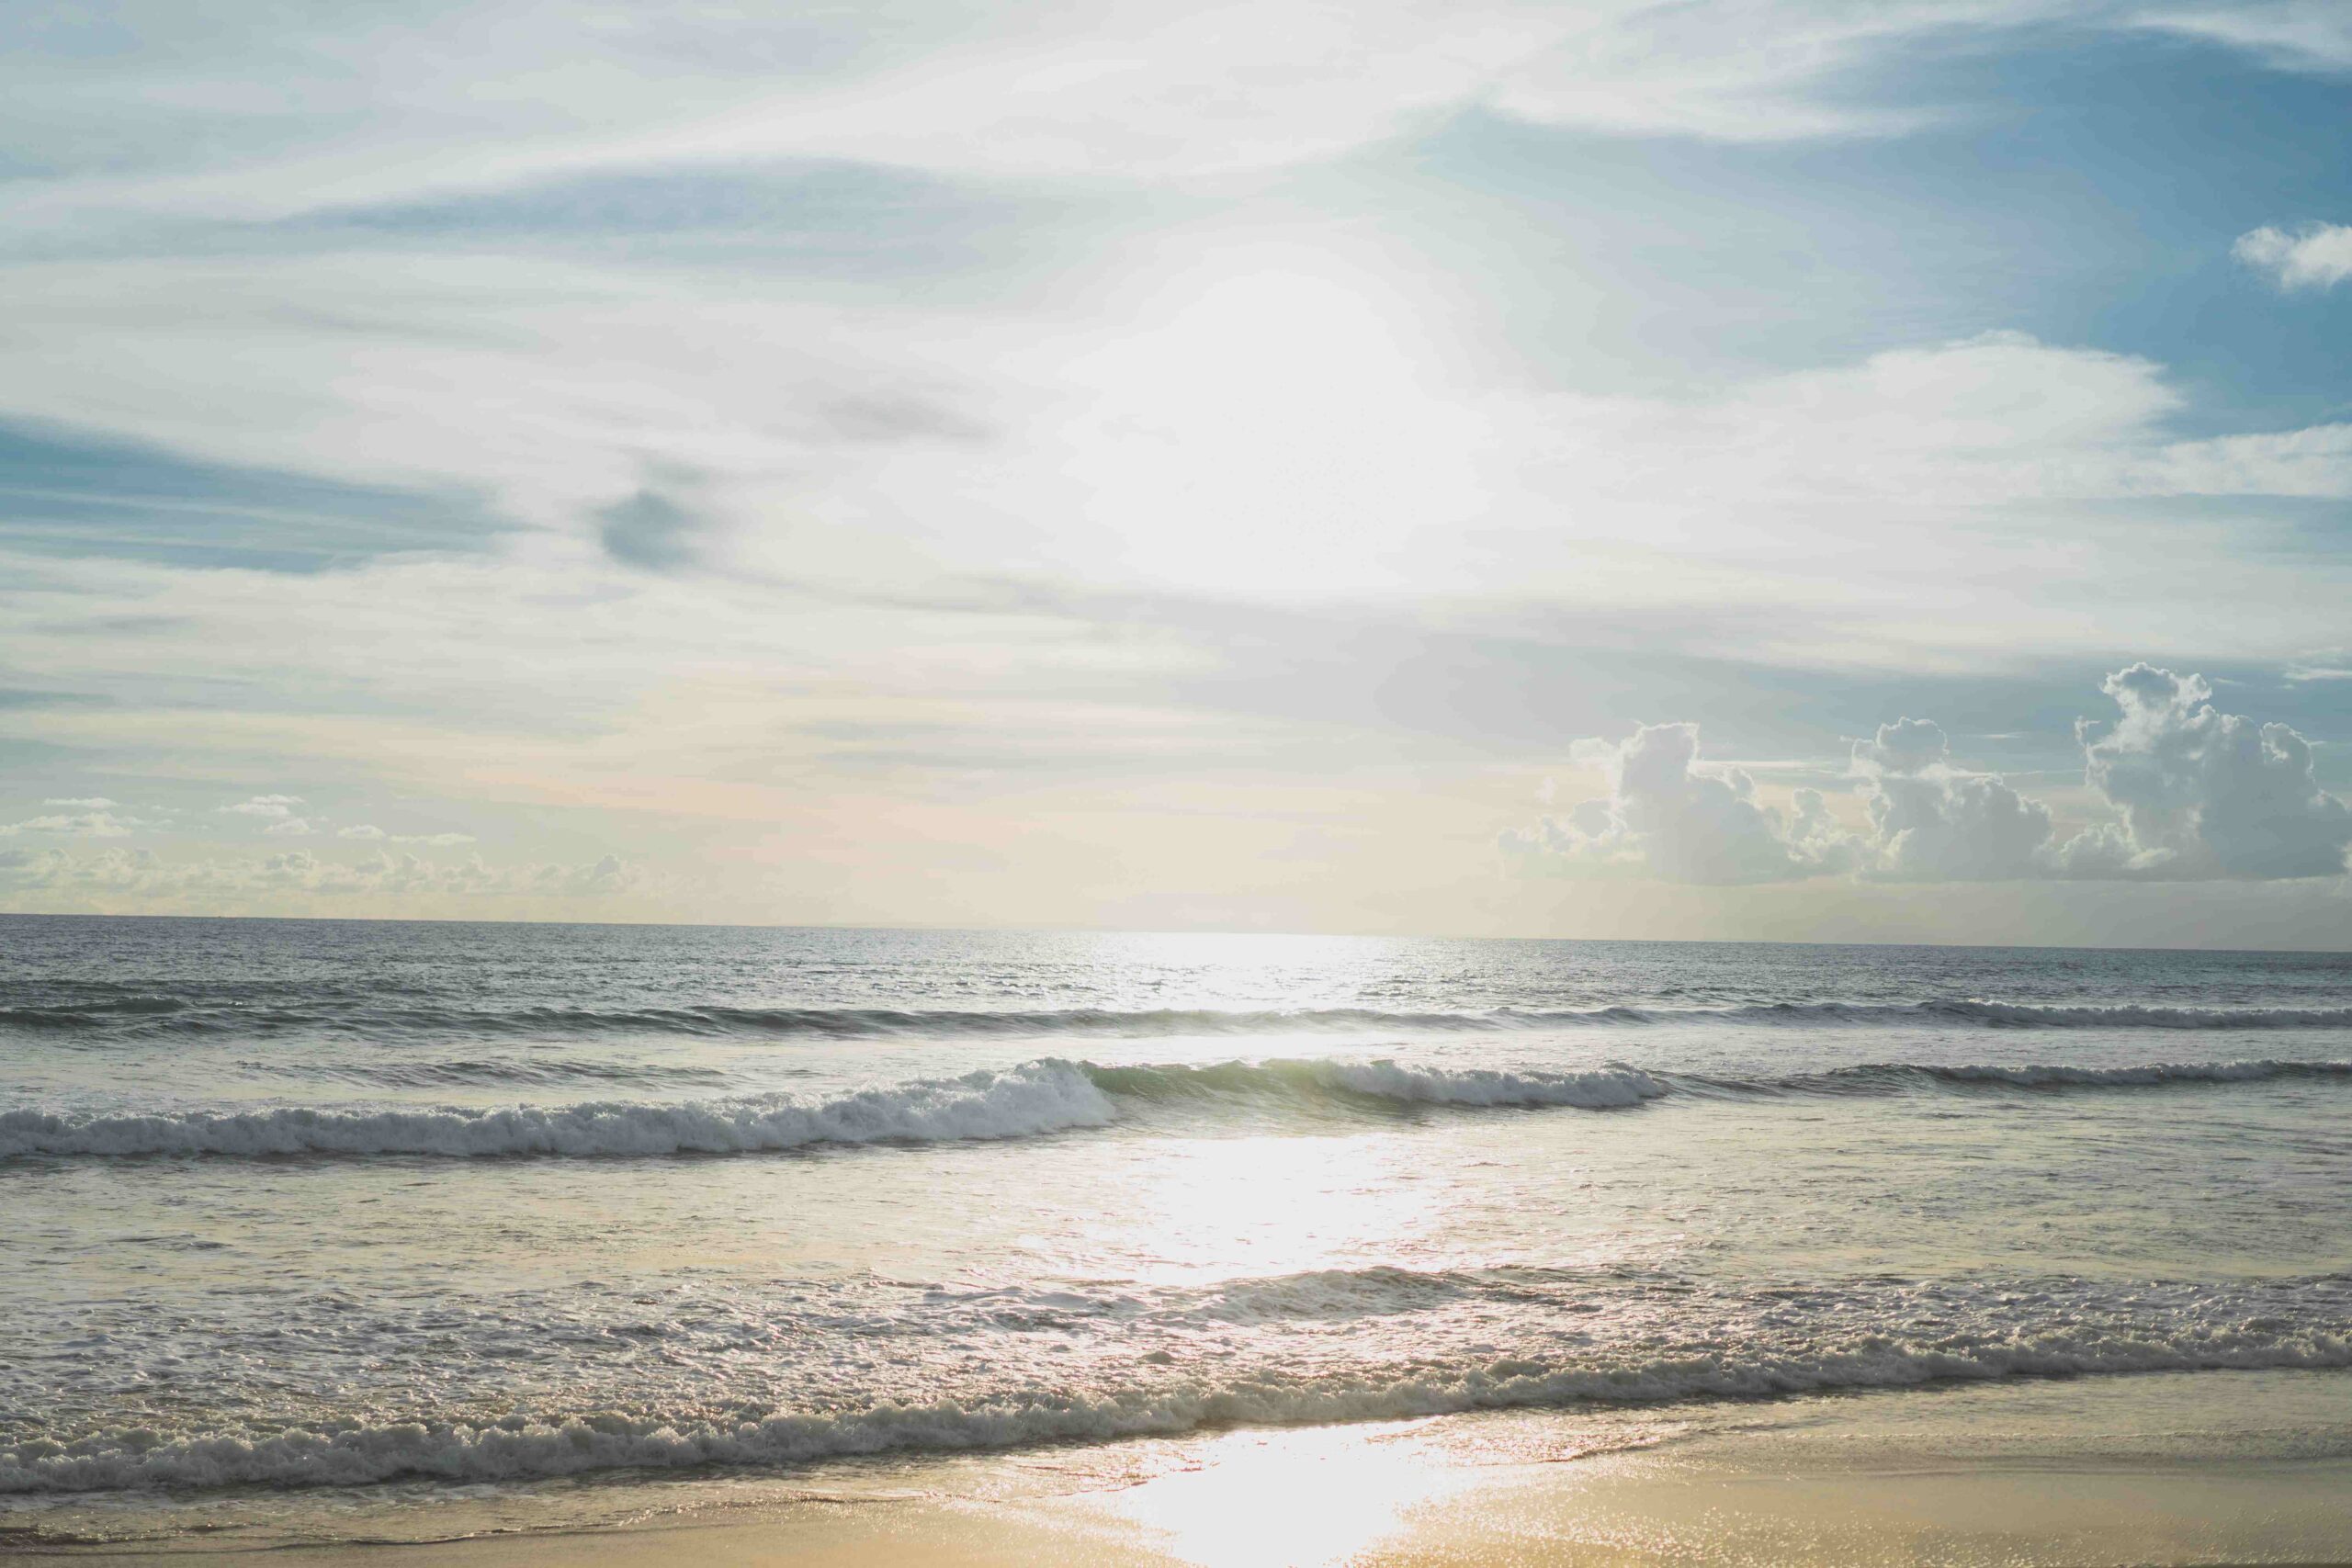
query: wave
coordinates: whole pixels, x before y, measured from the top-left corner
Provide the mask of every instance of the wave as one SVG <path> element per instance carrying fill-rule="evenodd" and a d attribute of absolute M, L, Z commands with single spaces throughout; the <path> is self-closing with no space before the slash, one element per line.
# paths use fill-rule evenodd
<path fill-rule="evenodd" d="M 1202 1066 L 1083 1066 L 1091 1081 L 1110 1095 L 1152 1100 L 1227 1096 L 1309 1098 L 1338 1095 L 1403 1104 L 1609 1110 L 1631 1107 L 1670 1093 L 1668 1085 L 1649 1073 L 1627 1067 L 1562 1073 L 1404 1066 L 1391 1060 L 1279 1059 L 1256 1063 L 1236 1062 Z"/>
<path fill-rule="evenodd" d="M 2227 1084 L 2295 1078 L 2330 1079 L 2352 1077 L 2352 1061 L 2290 1061 L 2267 1059 L 2207 1063 L 2172 1063 L 2093 1066 L 2055 1065 L 1926 1066 L 1914 1069 L 1928 1077 L 1956 1084 L 1991 1084 L 2027 1088 L 2109 1088 L 2150 1087 L 2175 1084 Z"/>
<path fill-rule="evenodd" d="M 1682 1092 L 1749 1097 L 1891 1095 L 1924 1087 L 2109 1089 L 2233 1085 L 2280 1080 L 2352 1081 L 2352 1061 L 2274 1059 L 2110 1065 L 1878 1063 L 1779 1077 L 1745 1077 L 1654 1072 L 1621 1066 L 1575 1072 L 1519 1071 L 1322 1058 L 1113 1066 L 1046 1058 L 1010 1069 L 873 1089 L 813 1104 L 780 1094 L 707 1101 L 615 1101 L 488 1110 L 311 1108 L 97 1116 L 21 1109 L 0 1113 L 0 1157 L 347 1156 L 613 1157 L 774 1153 L 822 1145 L 912 1144 L 1019 1138 L 1105 1126 L 1136 1107 L 1231 1105 L 1332 1111 L 1371 1106 L 1623 1111 Z"/>
<path fill-rule="evenodd" d="M 1763 1026 L 1847 1027 L 1939 1024 L 2008 1030 L 2143 1030 L 2235 1032 L 2352 1029 L 2352 1008 L 2291 1009 L 2165 1007 L 2138 1005 L 2048 1005 L 1968 999 L 1936 999 L 1907 1003 L 1788 1002 L 1673 1010 L 1615 1009 L 1593 1014 L 1512 1014 L 1514 1021 L 1542 1018 L 1552 1023 L 1577 1016 L 1600 1021 L 1651 1023 L 1724 1022 Z"/>
<path fill-rule="evenodd" d="M 724 1069 L 685 1064 L 616 1061 L 534 1055 L 506 1059 L 481 1058 L 408 1060 L 371 1060 L 239 1059 L 231 1064 L 240 1071 L 265 1078 L 301 1078 L 401 1089 L 503 1085 L 560 1086 L 579 1082 L 656 1085 L 708 1086 L 727 1083 L 729 1076 Z"/>
<path fill-rule="evenodd" d="M 2352 1367 L 2352 1330 L 2344 1319 L 2225 1301 L 2181 1311 L 2126 1305 L 2100 1313 L 2057 1302 L 2042 1319 L 1963 1330 L 1849 1324 L 1821 1340 L 1776 1339 L 1767 1333 L 1525 1356 L 1489 1353 L 1312 1373 L 1267 1368 L 1197 1376 L 1138 1357 L 1128 1386 L 1027 1389 L 936 1400 L 723 1417 L 703 1409 L 510 1416 L 482 1424 L 429 1419 L 177 1435 L 134 1427 L 0 1447 L 0 1495 L 265 1485 L 281 1487 L 363 1485 L 412 1478 L 470 1483 L 535 1480 L 610 1470 L 786 1466 L 892 1451 L 951 1451 L 1177 1435 L 1220 1427 L 1394 1420 L 1476 1410 L 1762 1398 L 1837 1390 L 1890 1390 L 1949 1382 L 2241 1370 Z"/>
<path fill-rule="evenodd" d="M 2118 1089 L 2185 1086 L 2222 1086 L 2285 1080 L 2352 1081 L 2352 1060 L 2265 1059 L 2200 1062 L 2159 1062 L 2108 1065 L 2036 1064 L 1930 1064 L 1894 1062 L 1867 1063 L 1783 1076 L 1743 1077 L 1691 1073 L 1662 1075 L 1671 1088 L 1744 1096 L 1821 1095 L 1838 1097 L 1897 1094 L 1935 1087 Z"/>
<path fill-rule="evenodd" d="M 0 1156 L 613 1156 L 775 1152 L 812 1145 L 1014 1138 L 1107 1123 L 1115 1109 L 1086 1076 L 1067 1063 L 1044 1062 L 1012 1070 L 865 1090 L 830 1101 L 805 1103 L 778 1097 L 688 1103 L 605 1101 L 562 1107 L 526 1107 L 474 1111 L 449 1110 L 387 1111 L 284 1108 L 242 1112 L 194 1111 L 170 1115 L 68 1117 L 23 1109 L 0 1114 Z"/>
<path fill-rule="evenodd" d="M 48 1032 L 100 1031 L 110 1036 L 253 1034 L 309 1030 L 347 1034 L 587 1035 L 609 1033 L 740 1037 L 843 1039 L 894 1037 L 998 1038 L 1235 1036 L 1332 1033 L 1458 1033 L 1720 1025 L 1826 1028 L 1931 1026 L 2018 1030 L 2273 1031 L 2352 1029 L 2352 1007 L 2305 1009 L 2043 1004 L 1949 998 L 1894 1003 L 1824 1001 L 1753 1003 L 1709 1009 L 1620 1005 L 1586 1009 L 1494 1009 L 1464 1011 L 1395 1010 L 1352 1007 L 1287 1010 L 1149 1009 L 962 1010 L 714 1006 L 611 1010 L 541 1007 L 501 1010 L 359 1005 L 346 1009 L 290 1005 L 264 1008 L 141 996 L 110 1003 L 0 1009 L 0 1027 Z"/>
<path fill-rule="evenodd" d="M 1556 1074 L 1404 1066 L 1393 1062 L 1313 1060 L 1120 1067 L 1046 1058 L 1013 1069 L 877 1089 L 813 1104 L 779 1096 L 680 1103 L 613 1101 L 490 1110 L 364 1110 L 295 1107 L 240 1111 L 76 1117 L 27 1109 L 0 1113 L 0 1157 L 189 1156 L 643 1156 L 782 1152 L 809 1145 L 1009 1139 L 1104 1125 L 1118 1117 L 1117 1101 L 1243 1097 L 1265 1100 L 1340 1099 L 1405 1104 L 1621 1109 L 1668 1094 L 1666 1083 L 1633 1068 Z"/>

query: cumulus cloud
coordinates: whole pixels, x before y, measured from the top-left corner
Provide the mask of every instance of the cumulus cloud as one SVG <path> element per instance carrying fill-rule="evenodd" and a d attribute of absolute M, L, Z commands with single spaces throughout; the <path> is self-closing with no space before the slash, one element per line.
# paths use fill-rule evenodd
<path fill-rule="evenodd" d="M 2218 712 L 2205 680 L 2140 663 L 2109 676 L 2101 687 L 2121 712 L 2108 727 L 2081 720 L 2086 785 L 2116 816 L 2059 842 L 2051 808 L 1993 775 L 1957 767 L 1945 731 L 1928 719 L 1898 718 L 1853 748 L 1849 774 L 1870 827 L 1866 833 L 1841 829 L 1818 790 L 1798 789 L 1787 814 L 1759 801 L 1746 771 L 1698 768 L 1699 728 L 1692 723 L 1645 726 L 1622 745 L 1591 750 L 1611 771 L 1611 794 L 1501 837 L 1506 852 L 1565 868 L 1615 868 L 1670 881 L 1718 885 L 1849 873 L 1882 880 L 1947 882 L 2030 879 L 2279 880 L 2343 874 L 2352 845 L 2352 807 L 2317 784 L 2310 742 L 2290 727 Z"/>
<path fill-rule="evenodd" d="M 109 810 L 117 807 L 119 803 L 104 796 L 84 797 L 53 797 L 45 799 L 42 804 L 51 807 L 74 807 L 91 810 Z"/>
<path fill-rule="evenodd" d="M 2267 225 L 2238 237 L 2232 253 L 2239 261 L 2266 274 L 2280 289 L 2327 288 L 2352 277 L 2352 226 L 2313 222 L 2290 231 Z"/>
<path fill-rule="evenodd" d="M 1783 880 L 1841 868 L 1825 856 L 1842 856 L 1843 846 L 1828 834 L 1818 794 L 1803 791 L 1793 818 L 1757 800 L 1753 778 L 1742 769 L 1701 769 L 1698 725 L 1675 723 L 1641 727 L 1623 743 L 1589 751 L 1612 775 L 1611 795 L 1580 804 L 1562 818 L 1545 817 L 1533 829 L 1513 830 L 1503 837 L 1507 852 L 1590 866 L 1617 868 L 1677 882 L 1734 884 Z"/>
<path fill-rule="evenodd" d="M 1879 728 L 1873 739 L 1856 745 L 1853 760 L 1872 831 L 1857 860 L 1877 874 L 1902 881 L 2001 881 L 2034 874 L 2053 829 L 2048 807 L 2021 795 L 1996 775 L 1968 773 L 1952 766 L 1946 733 L 1931 721 L 1905 718 Z"/>
<path fill-rule="evenodd" d="M 2086 782 L 2118 812 L 2118 820 L 2086 831 L 2062 846 L 2055 863 L 2066 874 L 2162 879 L 2273 879 L 2330 875 L 2343 872 L 2352 838 L 2352 807 L 2317 784 L 2310 743 L 2290 726 L 2221 713 L 2211 705 L 2211 687 L 2199 675 L 2180 675 L 2143 662 L 2108 677 L 2103 687 L 2121 714 L 2103 736 L 2086 722 L 2078 728 L 2086 741 Z"/>

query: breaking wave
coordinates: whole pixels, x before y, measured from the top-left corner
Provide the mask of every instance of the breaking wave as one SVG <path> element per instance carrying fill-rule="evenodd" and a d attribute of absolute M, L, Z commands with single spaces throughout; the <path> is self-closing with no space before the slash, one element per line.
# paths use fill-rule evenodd
<path fill-rule="evenodd" d="M 1235 1366 L 1144 1355 L 1124 1363 L 1112 1382 L 1018 1383 L 922 1403 L 889 1400 L 842 1407 L 723 1414 L 692 1402 L 666 1410 L 522 1413 L 478 1422 L 422 1418 L 175 1433 L 127 1427 L 0 1447 L 0 1495 L 261 1485 L 286 1487 L 363 1485 L 409 1478 L 467 1483 L 526 1481 L 613 1470 L 784 1466 L 893 1451 L 956 1451 L 1192 1433 L 1219 1427 L 1390 1420 L 1476 1410 L 1761 1398 L 1833 1390 L 1882 1390 L 1964 1381 L 2352 1366 L 2352 1325 L 2337 1280 L 2268 1292 L 2185 1287 L 2098 1299 L 2062 1290 L 1957 1303 L 1882 1303 L 1803 1290 L 1762 1292 L 1785 1303 L 1768 1316 L 1734 1315 L 1704 1334 L 1510 1352 L 1463 1350 L 1345 1370 L 1303 1371 L 1272 1359 Z M 1320 1296 L 1336 1288 L 1327 1279 L 1304 1277 Z M 1924 1315 L 1880 1310 L 1926 1304 Z"/>
<path fill-rule="evenodd" d="M 1352 1106 L 1628 1110 L 1681 1092 L 1744 1096 L 1886 1094 L 1938 1086 L 2110 1089 L 2249 1083 L 2285 1079 L 2352 1082 L 2352 1061 L 2256 1060 L 2105 1066 L 1871 1064 L 1777 1077 L 1728 1077 L 1647 1071 L 1622 1066 L 1571 1072 L 1518 1071 L 1320 1058 L 1192 1065 L 1108 1066 L 1046 1058 L 1010 1069 L 877 1088 L 813 1103 L 781 1095 L 684 1102 L 609 1100 L 485 1110 L 299 1107 L 101 1116 L 19 1109 L 0 1113 L 0 1156 L 343 1156 L 616 1157 L 773 1153 L 824 1145 L 914 1144 L 1018 1138 L 1105 1126 L 1134 1107 L 1242 1105 L 1344 1110 Z"/>
<path fill-rule="evenodd" d="M 1038 1063 L 1007 1072 L 977 1072 L 954 1079 L 870 1089 L 829 1101 L 805 1103 L 779 1097 L 672 1104 L 621 1101 L 469 1111 L 451 1110 L 385 1111 L 284 1108 L 242 1112 L 195 1111 L 173 1115 L 63 1117 L 35 1111 L 0 1112 L 0 1156 L 242 1156 L 336 1155 L 635 1156 L 786 1151 L 809 1145 L 1012 1138 L 1104 1124 L 1115 1115 L 1111 1102 L 1083 1074 L 1064 1063 Z"/>

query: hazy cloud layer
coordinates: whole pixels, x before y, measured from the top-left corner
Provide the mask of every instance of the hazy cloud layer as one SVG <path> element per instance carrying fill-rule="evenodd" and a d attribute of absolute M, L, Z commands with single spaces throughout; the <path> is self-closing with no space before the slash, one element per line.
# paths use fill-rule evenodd
<path fill-rule="evenodd" d="M 491 865 L 476 855 L 461 861 L 433 861 L 405 852 L 379 852 L 356 859 L 329 859 L 300 849 L 257 858 L 173 860 L 146 849 L 107 849 L 80 853 L 52 849 L 0 851 L 0 886 L 17 892 L 54 895 L 46 907 L 117 908 L 212 907 L 220 902 L 291 896 L 334 899 L 385 898 L 438 903 L 479 899 L 563 901 L 619 896 L 641 889 L 643 871 L 610 853 L 588 863 Z"/>
<path fill-rule="evenodd" d="M 126 837 L 148 823 L 112 809 L 112 802 L 107 802 L 107 808 L 48 814 L 8 823 L 0 823 L 0 837 L 37 834 L 101 838 Z M 80 804 L 56 800 L 49 804 Z"/>

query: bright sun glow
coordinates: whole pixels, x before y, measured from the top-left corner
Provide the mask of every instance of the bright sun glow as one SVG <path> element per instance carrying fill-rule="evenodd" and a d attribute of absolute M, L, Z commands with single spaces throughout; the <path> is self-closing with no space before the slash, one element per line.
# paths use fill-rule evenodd
<path fill-rule="evenodd" d="M 1427 335 L 1434 304 L 1390 277 L 1334 254 L 1284 247 L 1252 247 L 1179 275 L 1144 294 L 1133 329 L 1072 360 L 1065 373 L 1082 396 L 1063 435 L 1071 452 L 1064 472 L 1086 489 L 1085 518 L 1127 543 L 1128 563 L 1170 581 L 1255 592 L 1375 591 L 1396 587 L 1410 576 L 1398 553 L 1409 538 L 1476 517 L 1487 490 L 1478 462 L 1493 434 L 1476 407 L 1443 393 L 1448 371 Z"/>
<path fill-rule="evenodd" d="M 1439 1461 L 1414 1438 L 1411 1427 L 1379 1427 L 1273 1433 L 1239 1432 L 1205 1445 L 1197 1469 L 1163 1476 L 1108 1499 L 1108 1510 L 1142 1527 L 1151 1543 L 1183 1562 L 1216 1564 L 1221 1568 L 1303 1568 L 1343 1562 L 1396 1532 L 1414 1509 L 1459 1490 L 1472 1479 L 1468 1472 Z"/>

